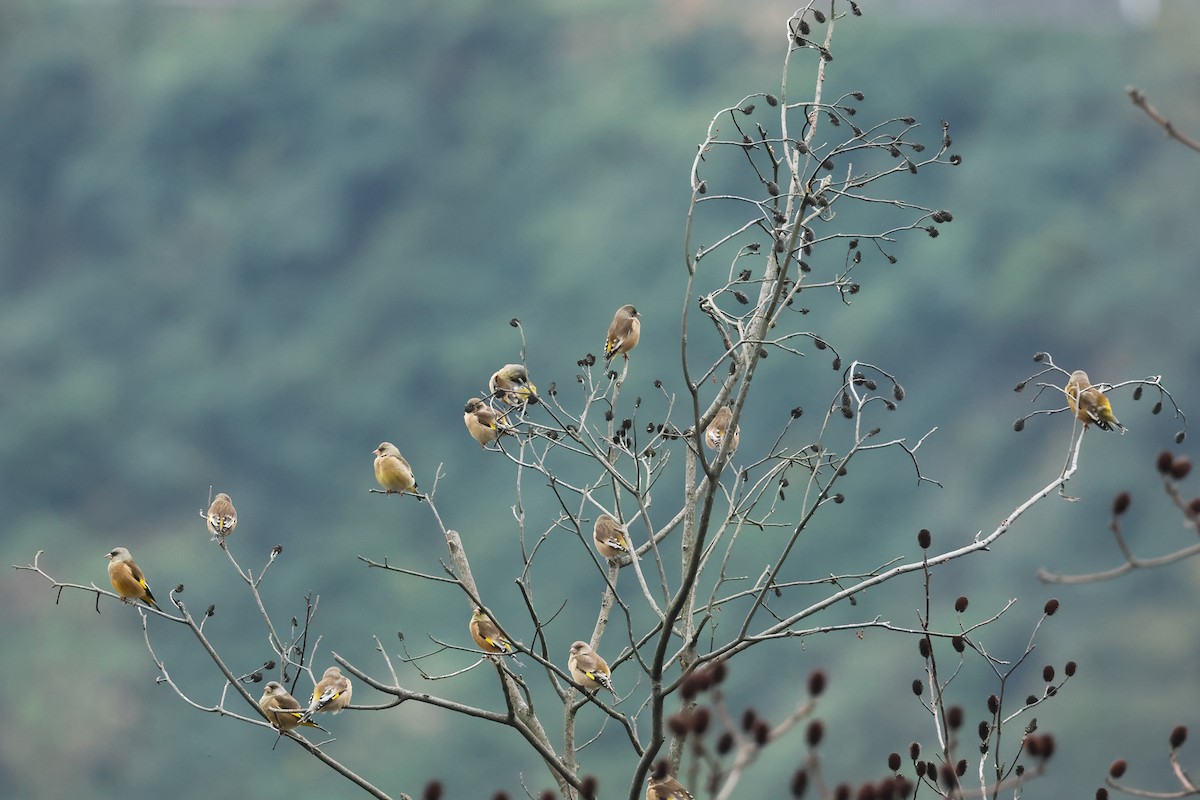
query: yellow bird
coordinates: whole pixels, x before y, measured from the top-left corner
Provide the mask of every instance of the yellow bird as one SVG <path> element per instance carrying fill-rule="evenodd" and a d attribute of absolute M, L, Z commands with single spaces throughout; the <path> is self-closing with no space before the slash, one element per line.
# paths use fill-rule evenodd
<path fill-rule="evenodd" d="M 217 494 L 208 510 L 206 518 L 208 528 L 213 535 L 214 540 L 224 541 L 225 537 L 233 532 L 237 524 L 237 513 L 229 495 L 223 492 Z"/>
<path fill-rule="evenodd" d="M 610 560 L 617 559 L 632 552 L 627 532 L 614 517 L 608 514 L 601 514 L 594 523 L 593 536 L 596 548 L 605 558 Z"/>
<path fill-rule="evenodd" d="M 299 702 L 277 681 L 271 681 L 266 684 L 263 694 L 259 702 L 259 706 L 267 719 L 274 727 L 282 732 L 291 730 L 302 725 L 308 727 L 320 727 L 315 723 L 309 720 L 301 720 L 304 715 L 303 709 Z"/>
<path fill-rule="evenodd" d="M 640 338 L 640 314 L 632 304 L 626 304 L 618 309 L 608 330 L 604 348 L 604 354 L 606 363 L 610 362 L 616 355 L 622 355 L 628 358 L 628 353 L 637 345 Z"/>
<path fill-rule="evenodd" d="M 650 778 L 646 796 L 648 800 L 693 800 L 693 795 L 678 782 L 674 777 L 668 776 L 660 779 Z"/>
<path fill-rule="evenodd" d="M 616 698 L 616 693 L 611 680 L 609 667 L 603 658 L 599 656 L 587 642 L 577 641 L 570 646 L 568 662 L 568 668 L 575 682 L 592 692 L 600 688 L 608 689 Z"/>
<path fill-rule="evenodd" d="M 523 405 L 536 400 L 537 387 L 531 382 L 527 368 L 521 364 L 506 364 L 494 373 L 489 380 L 489 390 L 493 396 L 499 398 L 509 405 Z"/>
<path fill-rule="evenodd" d="M 464 409 L 464 422 L 471 436 L 483 447 L 497 440 L 501 435 L 512 432 L 511 428 L 502 423 L 499 415 L 480 398 L 472 397 L 468 401 Z"/>
<path fill-rule="evenodd" d="M 417 495 L 417 485 L 411 468 L 394 444 L 384 441 L 373 452 L 376 456 L 374 463 L 375 476 L 380 485 L 386 490 L 386 494 L 410 492 Z"/>
<path fill-rule="evenodd" d="M 302 717 L 301 722 L 306 721 L 316 713 L 321 712 L 338 713 L 350 704 L 352 696 L 352 682 L 342 674 L 339 667 L 331 666 L 325 670 L 322 677 L 314 687 L 309 707 Z"/>
<path fill-rule="evenodd" d="M 149 587 L 142 571 L 133 560 L 127 548 L 117 547 L 105 555 L 109 562 L 107 569 L 111 584 L 116 592 L 124 602 L 142 601 L 150 607 L 161 611 Z"/>
<path fill-rule="evenodd" d="M 1084 423 L 1085 427 L 1094 422 L 1101 430 L 1110 431 L 1115 427 L 1123 433 L 1125 428 L 1115 417 L 1109 400 L 1101 390 L 1090 383 L 1087 373 L 1081 370 L 1075 370 L 1070 376 L 1065 391 L 1069 408 L 1079 421 Z"/>
<path fill-rule="evenodd" d="M 729 405 L 724 405 L 718 410 L 705 430 L 705 443 L 714 450 L 719 450 L 723 441 L 729 432 L 729 427 L 732 420 L 732 411 Z M 738 448 L 740 435 L 740 425 L 733 430 L 732 437 L 729 447 L 730 454 Z"/>
<path fill-rule="evenodd" d="M 469 625 L 471 636 L 480 649 L 488 653 L 507 654 L 513 653 L 516 649 L 512 642 L 508 639 L 484 612 L 481 608 L 475 607 Z"/>

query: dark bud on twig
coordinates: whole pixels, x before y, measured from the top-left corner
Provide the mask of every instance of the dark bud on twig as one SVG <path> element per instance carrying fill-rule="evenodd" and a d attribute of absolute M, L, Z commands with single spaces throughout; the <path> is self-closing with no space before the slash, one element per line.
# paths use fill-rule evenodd
<path fill-rule="evenodd" d="M 1014 392 L 1022 392 L 1026 385 L 1028 383 L 1024 380 L 1017 383 L 1014 387 Z"/>
<path fill-rule="evenodd" d="M 596 777 L 588 775 L 581 780 L 580 789 L 580 796 L 586 800 L 595 800 L 598 789 L 598 781 Z"/>
<path fill-rule="evenodd" d="M 271 550 L 271 556 L 276 557 L 281 554 L 283 550 L 283 546 L 280 544 L 275 544 Z"/>
<path fill-rule="evenodd" d="M 1152 408 L 1152 414 L 1155 415 L 1159 414 L 1162 411 L 1163 405 L 1161 401 L 1156 402 Z"/>
<path fill-rule="evenodd" d="M 919 653 L 924 659 L 928 659 L 931 653 L 931 645 L 928 637 L 922 637 L 919 641 Z"/>
<path fill-rule="evenodd" d="M 263 675 L 261 671 L 256 671 L 250 675 L 250 679 L 252 683 L 257 683 L 262 681 Z"/>
<path fill-rule="evenodd" d="M 1117 779 L 1121 778 L 1125 773 L 1127 768 L 1127 762 L 1123 759 L 1117 759 L 1110 765 L 1109 770 L 1110 777 Z"/>
<path fill-rule="evenodd" d="M 919 743 L 915 742 L 910 743 L 909 752 L 910 760 L 915 761 L 919 758 L 921 750 Z"/>
<path fill-rule="evenodd" d="M 990 713 L 994 715 L 998 713 L 1000 706 L 998 695 L 993 694 L 988 697 L 987 703 L 987 707 Z"/>
<path fill-rule="evenodd" d="M 1186 433 L 1183 431 L 1179 431 L 1175 436 L 1174 440 L 1176 444 L 1182 444 L 1186 437 Z"/>
<path fill-rule="evenodd" d="M 1044 612 L 1046 616 L 1051 616 L 1059 609 L 1059 600 L 1052 598 L 1045 603 Z"/>
<path fill-rule="evenodd" d="M 443 789 L 442 784 L 438 781 L 435 780 L 426 785 L 423 794 L 423 800 L 438 800 L 442 797 Z"/>
<path fill-rule="evenodd" d="M 1035 695 L 1028 695 L 1025 699 L 1025 705 L 1029 706 L 1033 706 L 1037 703 L 1038 699 Z"/>
<path fill-rule="evenodd" d="M 180 594 L 184 592 L 184 585 L 182 584 L 178 584 L 175 588 L 174 593 L 176 594 Z"/>
<path fill-rule="evenodd" d="M 898 383 L 894 385 L 893 392 L 894 397 L 897 402 L 903 401 L 905 396 L 905 389 Z"/>
<path fill-rule="evenodd" d="M 205 617 L 210 617 L 214 616 L 215 612 L 215 605 L 209 605 L 205 612 Z"/>
<path fill-rule="evenodd" d="M 770 94 L 765 94 L 764 98 L 768 105 L 773 107 L 777 106 L 779 101 L 774 95 Z"/>
<path fill-rule="evenodd" d="M 772 196 L 778 196 L 779 192 L 779 188 L 777 184 L 772 181 L 768 181 L 766 184 L 767 192 Z"/>
<path fill-rule="evenodd" d="M 940 230 L 935 226 L 931 225 L 924 228 L 930 238 L 937 238 L 940 234 Z M 915 173 L 915 168 L 913 170 Z"/>
<path fill-rule="evenodd" d="M 740 109 L 740 110 L 744 115 L 748 115 L 752 114 L 755 108 L 754 104 L 748 104 Z"/>
<path fill-rule="evenodd" d="M 951 642 L 954 650 L 960 654 L 964 652 L 965 648 L 965 641 L 964 637 L 960 635 L 952 636 Z"/>
<path fill-rule="evenodd" d="M 821 670 L 815 670 L 808 676 L 807 687 L 809 695 L 815 697 L 821 695 L 826 687 L 827 683 L 827 677 L 825 672 Z"/>
<path fill-rule="evenodd" d="M 697 193 L 702 195 L 707 193 L 707 186 L 706 181 L 700 181 L 697 185 L 696 189 Z"/>
<path fill-rule="evenodd" d="M 1020 418 L 1015 421 L 1013 425 L 1014 432 L 1020 432 L 1024 429 L 1025 425 L 1025 418 Z"/>
<path fill-rule="evenodd" d="M 818 746 L 823 737 L 824 731 L 824 723 L 819 720 L 813 720 L 807 727 L 805 737 L 807 745 L 811 748 Z"/>
<path fill-rule="evenodd" d="M 690 730 L 690 722 L 685 714 L 681 713 L 670 716 L 668 720 L 668 727 L 675 736 L 682 737 Z"/>
<path fill-rule="evenodd" d="M 757 719 L 757 713 L 751 708 L 747 708 L 743 713 L 741 723 L 742 729 L 748 732 L 752 729 Z"/>
<path fill-rule="evenodd" d="M 964 776 L 968 765 L 966 760 L 963 759 L 956 763 L 955 772 L 958 777 Z"/>
<path fill-rule="evenodd" d="M 749 304 L 749 299 L 746 294 L 740 291 L 735 290 L 733 293 L 735 298 L 740 304 L 745 305 Z"/>
<path fill-rule="evenodd" d="M 717 660 L 712 663 L 710 667 L 706 671 L 711 680 L 712 685 L 717 685 L 724 681 L 728 673 L 728 669 L 724 660 Z"/>
<path fill-rule="evenodd" d="M 978 735 L 981 741 L 984 741 L 988 739 L 990 734 L 990 728 L 989 723 L 985 721 L 981 721 L 978 726 Z"/>
<path fill-rule="evenodd" d="M 720 755 L 725 755 L 733 748 L 734 740 L 732 733 L 726 731 L 718 738 L 716 746 L 716 752 Z"/>
<path fill-rule="evenodd" d="M 1192 467 L 1192 464 L 1189 458 L 1185 456 L 1178 456 L 1172 463 L 1170 470 L 1172 477 L 1177 480 L 1181 480 L 1189 474 Z"/>
<path fill-rule="evenodd" d="M 840 371 L 842 363 L 840 355 L 833 359 L 831 366 L 834 371 Z"/>
<path fill-rule="evenodd" d="M 799 798 L 803 796 L 807 788 L 808 782 L 808 776 L 806 770 L 800 769 L 793 774 L 790 786 L 790 790 L 792 797 Z"/>
<path fill-rule="evenodd" d="M 1067 677 L 1072 677 L 1075 675 L 1077 668 L 1076 662 L 1072 661 L 1068 661 L 1064 666 L 1064 672 Z"/>
<path fill-rule="evenodd" d="M 1052 665 L 1046 665 L 1043 669 L 1042 678 L 1047 683 L 1054 681 L 1055 671 Z"/>
<path fill-rule="evenodd" d="M 818 23 L 824 23 L 826 20 L 825 14 L 816 8 L 812 9 L 814 18 Z"/>
<path fill-rule="evenodd" d="M 515 317 L 509 321 L 510 326 L 516 328 L 520 327 L 520 320 Z"/>
<path fill-rule="evenodd" d="M 962 164 L 962 159 L 960 155 L 956 154 L 952 154 L 949 158 L 949 163 L 956 166 Z"/>
<path fill-rule="evenodd" d="M 954 606 L 956 612 L 961 613 L 965 612 L 970 602 L 966 596 L 959 596 L 956 600 Z"/>
<path fill-rule="evenodd" d="M 955 730 L 960 729 L 964 721 L 964 712 L 961 706 L 956 705 L 950 707 L 947 711 L 947 724 L 951 730 Z"/>
<path fill-rule="evenodd" d="M 939 773 L 939 783 L 946 789 L 951 789 L 957 785 L 956 770 L 954 766 L 947 763 L 942 763 Z"/>
<path fill-rule="evenodd" d="M 753 729 L 752 733 L 755 743 L 760 747 L 764 746 L 770 740 L 770 726 L 765 720 L 758 720 Z"/>
<path fill-rule="evenodd" d="M 925 529 L 921 529 L 918 534 L 918 544 L 923 549 L 928 549 L 931 545 L 931 534 L 929 530 Z"/>
<path fill-rule="evenodd" d="M 797 419 L 802 416 L 803 412 L 803 408 L 801 406 L 797 406 L 790 411 L 790 415 L 792 419 Z"/>
<path fill-rule="evenodd" d="M 911 686 L 913 694 L 920 697 L 923 694 L 924 686 L 923 682 L 919 679 L 914 679 Z"/>
<path fill-rule="evenodd" d="M 1112 512 L 1114 516 L 1119 516 L 1125 513 L 1129 507 L 1131 502 L 1131 496 L 1129 492 L 1123 491 L 1116 495 L 1113 501 Z"/>
<path fill-rule="evenodd" d="M 1170 472 L 1174 459 L 1173 454 L 1168 450 L 1163 450 L 1158 454 L 1156 461 L 1156 467 L 1159 472 L 1165 475 Z"/>
<path fill-rule="evenodd" d="M 708 709 L 704 707 L 700 707 L 695 709 L 691 716 L 691 730 L 697 735 L 703 735 L 708 728 L 711 720 L 711 715 Z"/>
<path fill-rule="evenodd" d="M 888 755 L 888 768 L 894 772 L 900 769 L 902 762 L 901 757 L 899 753 L 894 752 Z"/>
<path fill-rule="evenodd" d="M 834 504 L 842 504 L 845 499 L 844 495 L 841 493 L 837 493 L 832 497 Z"/>
<path fill-rule="evenodd" d="M 916 763 L 915 768 L 916 774 L 919 779 L 925 777 L 926 771 L 926 766 L 925 762 L 921 761 Z"/>
<path fill-rule="evenodd" d="M 1185 743 L 1188 731 L 1186 726 L 1178 725 L 1172 730 L 1169 741 L 1172 750 L 1177 749 Z"/>
<path fill-rule="evenodd" d="M 606 422 L 611 422 L 614 418 L 614 413 L 611 409 L 605 410 L 604 418 Z"/>
<path fill-rule="evenodd" d="M 551 382 L 548 392 L 550 396 L 556 396 L 557 392 L 556 382 Z"/>
<path fill-rule="evenodd" d="M 861 16 L 862 14 L 861 10 L 857 4 L 851 0 L 850 1 L 850 7 L 854 16 Z M 862 93 L 856 93 L 857 95 Z"/>
<path fill-rule="evenodd" d="M 1194 519 L 1200 516 L 1200 497 L 1192 499 L 1187 507 L 1188 516 Z"/>
<path fill-rule="evenodd" d="M 1135 388 L 1132 396 L 1134 401 L 1138 401 L 1141 399 L 1143 392 L 1143 387 L 1139 385 Z"/>
<path fill-rule="evenodd" d="M 558 800 L 558 796 L 551 790 L 544 790 L 539 796 L 539 800 Z"/>
<path fill-rule="evenodd" d="M 1109 795 L 1108 790 L 1102 787 L 1097 789 L 1095 796 L 1095 800 L 1109 800 Z"/>

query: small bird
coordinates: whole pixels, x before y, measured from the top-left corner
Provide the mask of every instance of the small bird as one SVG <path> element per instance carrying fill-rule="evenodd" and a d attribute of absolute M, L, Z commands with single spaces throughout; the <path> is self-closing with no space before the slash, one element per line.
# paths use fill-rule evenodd
<path fill-rule="evenodd" d="M 640 338 L 640 314 L 633 305 L 627 304 L 618 309 L 608 329 L 604 349 L 605 360 L 608 364 L 616 355 L 622 355 L 628 358 L 628 353 L 637 345 Z"/>
<path fill-rule="evenodd" d="M 586 689 L 593 692 L 599 688 L 608 689 L 616 698 L 616 693 L 611 680 L 609 665 L 593 649 L 587 642 L 577 641 L 570 646 L 568 662 L 568 667 L 574 680 Z"/>
<path fill-rule="evenodd" d="M 384 441 L 373 452 L 376 456 L 374 463 L 375 476 L 380 485 L 386 490 L 386 494 L 396 493 L 401 494 L 405 492 L 416 494 L 417 485 L 411 468 L 394 444 Z"/>
<path fill-rule="evenodd" d="M 233 532 L 237 524 L 237 513 L 229 495 L 223 492 L 217 494 L 208 510 L 206 518 L 208 528 L 213 535 L 213 539 L 223 542 L 226 537 Z"/>
<path fill-rule="evenodd" d="M 259 702 L 259 706 L 267 719 L 275 728 L 282 732 L 291 730 L 302 725 L 308 727 L 321 727 L 309 720 L 302 720 L 303 715 L 303 709 L 299 702 L 277 681 L 270 681 L 265 685 L 263 694 Z"/>
<path fill-rule="evenodd" d="M 719 450 L 723 441 L 729 432 L 729 427 L 732 420 L 732 409 L 727 405 L 723 405 L 716 413 L 705 430 L 705 443 L 714 450 Z M 739 445 L 740 425 L 733 430 L 729 450 L 731 454 Z"/>
<path fill-rule="evenodd" d="M 301 722 L 306 721 L 316 713 L 324 711 L 336 714 L 345 708 L 351 702 L 352 692 L 352 685 L 350 680 L 342 674 L 338 666 L 331 666 L 324 671 L 322 678 L 315 685 L 309 706 L 301 718 Z"/>
<path fill-rule="evenodd" d="M 528 403 L 537 401 L 537 388 L 530 380 L 527 368 L 521 364 L 506 364 L 494 373 L 489 380 L 489 390 L 493 395 L 511 406 L 524 405 Z"/>
<path fill-rule="evenodd" d="M 594 542 L 598 551 L 607 559 L 613 560 L 632 553 L 630 543 L 627 532 L 614 517 L 608 514 L 602 514 L 595 520 L 593 534 Z"/>
<path fill-rule="evenodd" d="M 129 551 L 123 547 L 117 547 L 105 555 L 109 562 L 107 569 L 110 581 L 114 589 L 124 602 L 142 601 L 152 608 L 161 611 L 149 587 L 142 571 L 133 560 Z"/>
<path fill-rule="evenodd" d="M 668 775 L 660 779 L 656 779 L 652 776 L 649 782 L 646 796 L 647 800 L 693 800 L 693 795 L 678 782 L 675 778 Z"/>
<path fill-rule="evenodd" d="M 479 607 L 475 607 L 469 623 L 469 629 L 474 642 L 487 653 L 512 654 L 516 649 L 509 638 L 504 635 L 491 619 Z"/>
<path fill-rule="evenodd" d="M 1100 389 L 1091 385 L 1087 373 L 1081 370 L 1075 370 L 1070 376 L 1065 391 L 1069 408 L 1085 426 L 1094 422 L 1101 430 L 1110 431 L 1115 427 L 1123 433 L 1126 429 L 1117 419 L 1113 413 L 1110 401 Z"/>
<path fill-rule="evenodd" d="M 499 415 L 480 398 L 472 397 L 468 401 L 464 409 L 464 422 L 471 436 L 483 447 L 497 440 L 501 435 L 512 432 L 511 428 L 503 424 Z"/>

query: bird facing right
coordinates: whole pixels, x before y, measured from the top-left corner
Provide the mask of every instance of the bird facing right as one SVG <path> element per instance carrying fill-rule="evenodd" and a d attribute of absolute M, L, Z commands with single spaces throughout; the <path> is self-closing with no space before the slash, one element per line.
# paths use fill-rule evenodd
<path fill-rule="evenodd" d="M 1071 374 L 1064 390 L 1069 408 L 1079 421 L 1087 425 L 1093 423 L 1102 430 L 1111 431 L 1115 427 L 1123 433 L 1125 428 L 1114 415 L 1110 402 L 1101 389 L 1092 385 L 1086 372 L 1082 370 L 1076 370 Z"/>
<path fill-rule="evenodd" d="M 650 778 L 646 795 L 647 800 L 693 800 L 693 796 L 673 777 L 668 775 L 660 779 Z"/>

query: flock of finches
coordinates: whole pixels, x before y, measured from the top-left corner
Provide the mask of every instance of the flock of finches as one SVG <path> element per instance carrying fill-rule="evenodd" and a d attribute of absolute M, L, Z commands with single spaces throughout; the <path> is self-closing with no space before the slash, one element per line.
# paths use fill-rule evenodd
<path fill-rule="evenodd" d="M 330 666 L 315 686 L 308 707 L 303 707 L 277 680 L 266 683 L 259 705 L 266 719 L 282 733 L 300 726 L 319 727 L 310 717 L 319 712 L 338 713 L 351 702 L 352 684 L 337 666 Z M 1092 424 L 1103 430 L 1125 430 L 1112 411 L 1111 403 L 1100 388 L 1093 386 L 1084 370 L 1073 371 L 1064 390 L 1070 411 L 1086 426 Z M 161 612 L 144 575 L 125 547 L 117 547 L 107 554 L 109 578 L 116 593 L 126 602 L 140 601 Z M 574 641 L 569 650 L 568 667 L 574 681 L 590 693 L 605 688 L 616 698 L 608 664 L 586 641 Z M 373 452 L 375 477 L 387 494 L 417 493 L 417 484 L 410 466 L 393 443 L 384 441 Z M 537 402 L 537 390 L 523 364 L 507 364 L 495 372 L 489 380 L 490 397 L 514 408 Z M 480 398 L 471 397 L 464 410 L 464 422 L 471 436 L 484 448 L 513 429 L 502 421 L 509 411 L 500 412 Z M 640 340 L 640 315 L 634 306 L 627 304 L 618 309 L 608 330 L 604 348 L 606 365 L 619 354 L 626 358 Z M 611 562 L 636 557 L 626 528 L 610 514 L 601 514 L 594 523 L 593 538 L 598 552 Z M 518 649 L 483 608 L 475 607 L 468 626 L 473 640 L 486 654 L 513 655 Z M 209 529 L 221 546 L 237 526 L 237 513 L 228 493 L 217 493 L 205 517 Z M 665 775 L 650 779 L 646 800 L 691 800 L 691 795 L 672 777 Z M 733 412 L 727 404 L 719 409 L 705 430 L 704 439 L 708 446 L 719 451 L 728 434 Z M 735 427 L 728 444 L 730 453 L 737 449 L 740 429 Z"/>

